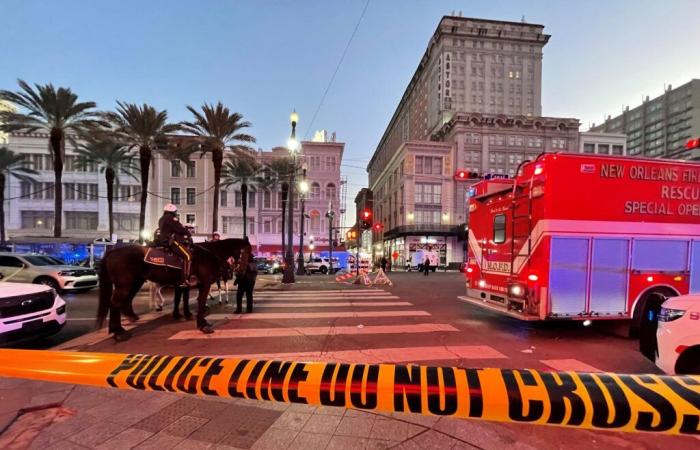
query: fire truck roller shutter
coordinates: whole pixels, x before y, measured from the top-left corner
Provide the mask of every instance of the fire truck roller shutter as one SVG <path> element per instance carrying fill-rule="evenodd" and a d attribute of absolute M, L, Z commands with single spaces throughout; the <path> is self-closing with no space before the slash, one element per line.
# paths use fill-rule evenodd
<path fill-rule="evenodd" d="M 615 238 L 593 238 L 591 266 L 589 311 L 600 316 L 620 316 L 625 314 L 627 310 L 627 304 L 629 273 L 629 262 L 630 240 Z"/>
<path fill-rule="evenodd" d="M 589 238 L 552 237 L 551 244 L 550 269 L 550 313 L 555 317 L 565 317 L 576 316 L 585 311 L 588 273 L 589 245 Z"/>

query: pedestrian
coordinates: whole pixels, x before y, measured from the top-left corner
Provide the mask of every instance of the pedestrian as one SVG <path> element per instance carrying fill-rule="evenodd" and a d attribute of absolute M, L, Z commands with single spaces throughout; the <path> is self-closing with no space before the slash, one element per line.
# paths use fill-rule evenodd
<path fill-rule="evenodd" d="M 173 319 L 178 320 L 184 315 L 185 320 L 192 320 L 192 314 L 189 307 L 190 288 L 184 288 L 180 286 L 175 286 L 174 291 L 173 314 Z M 182 300 L 183 308 L 183 313 L 181 316 L 179 309 L 179 305 Z"/>
<path fill-rule="evenodd" d="M 151 309 L 155 309 L 155 311 L 160 312 L 163 310 L 164 303 L 164 299 L 161 292 L 162 286 L 156 283 L 151 281 L 149 283 L 150 301 L 150 305 Z"/>
<path fill-rule="evenodd" d="M 246 313 L 253 313 L 253 292 L 257 275 L 257 267 L 254 259 L 254 255 L 251 253 L 248 258 L 248 262 L 245 266 L 239 263 L 238 269 L 236 273 L 236 279 L 233 285 L 237 285 L 237 293 L 236 297 L 237 303 L 235 314 L 242 314 L 242 301 L 244 294 L 246 297 Z"/>
<path fill-rule="evenodd" d="M 383 256 L 380 261 L 380 265 L 383 272 L 386 272 L 387 270 L 387 266 L 388 262 L 386 257 Z"/>
<path fill-rule="evenodd" d="M 428 276 L 430 268 L 430 260 L 428 256 L 426 254 L 426 257 L 423 263 L 424 276 Z"/>

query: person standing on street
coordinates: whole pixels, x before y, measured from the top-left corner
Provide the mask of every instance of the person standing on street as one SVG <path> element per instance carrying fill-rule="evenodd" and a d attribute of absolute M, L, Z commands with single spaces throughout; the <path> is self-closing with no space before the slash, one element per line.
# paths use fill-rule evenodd
<path fill-rule="evenodd" d="M 388 262 L 386 257 L 383 256 L 380 261 L 380 266 L 383 272 L 386 272 L 387 270 L 387 266 Z"/>
<path fill-rule="evenodd" d="M 430 260 L 427 254 L 423 263 L 424 276 L 428 276 L 430 268 Z"/>
<path fill-rule="evenodd" d="M 237 285 L 237 296 L 236 294 L 237 307 L 233 314 L 242 314 L 242 301 L 244 294 L 246 297 L 246 313 L 253 313 L 253 292 L 257 275 L 257 267 L 252 253 L 248 259 L 248 264 L 244 266 L 239 264 L 234 284 Z"/>

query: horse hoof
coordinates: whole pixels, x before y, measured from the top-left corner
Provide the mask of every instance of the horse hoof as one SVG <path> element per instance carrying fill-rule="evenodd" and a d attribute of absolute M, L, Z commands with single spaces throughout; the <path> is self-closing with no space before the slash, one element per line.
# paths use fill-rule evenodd
<path fill-rule="evenodd" d="M 126 331 L 119 332 L 114 334 L 113 339 L 114 337 L 115 342 L 123 342 L 129 339 L 130 337 L 130 333 L 125 330 Z"/>
<path fill-rule="evenodd" d="M 210 334 L 214 333 L 214 331 L 212 327 L 208 325 L 205 325 L 205 326 L 198 327 L 200 331 L 205 334 Z"/>

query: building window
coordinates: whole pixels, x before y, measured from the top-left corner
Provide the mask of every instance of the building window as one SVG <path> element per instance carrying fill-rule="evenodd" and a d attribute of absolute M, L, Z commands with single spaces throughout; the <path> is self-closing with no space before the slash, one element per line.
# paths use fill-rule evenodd
<path fill-rule="evenodd" d="M 221 190 L 220 193 L 220 206 L 223 207 L 227 207 L 228 202 L 227 195 L 228 191 L 224 190 Z"/>
<path fill-rule="evenodd" d="M 79 211 L 65 211 L 66 227 L 67 229 L 84 230 L 96 230 L 98 226 L 98 212 Z"/>
<path fill-rule="evenodd" d="M 114 213 L 114 225 L 116 231 L 139 231 L 139 214 L 135 213 Z"/>
<path fill-rule="evenodd" d="M 20 184 L 20 193 L 22 198 L 28 198 L 32 195 L 31 194 L 32 183 L 31 183 L 27 181 L 21 181 Z"/>
<path fill-rule="evenodd" d="M 440 215 L 441 214 L 440 210 L 423 210 L 417 209 L 414 214 L 414 218 L 415 224 L 432 225 L 439 225 L 441 220 Z"/>
<path fill-rule="evenodd" d="M 310 198 L 313 200 L 317 200 L 321 198 L 321 190 L 320 186 L 317 182 L 313 182 L 311 186 L 310 193 Z"/>
<path fill-rule="evenodd" d="M 172 160 L 174 161 L 171 161 L 171 177 L 180 177 L 181 175 L 181 168 L 180 161 L 176 160 Z"/>
<path fill-rule="evenodd" d="M 263 232 L 268 234 L 271 233 L 271 221 L 269 220 L 264 220 L 263 225 Z"/>
<path fill-rule="evenodd" d="M 33 210 L 31 211 L 21 211 L 21 223 L 23 229 L 53 229 L 54 223 L 54 211 L 37 211 Z"/>
<path fill-rule="evenodd" d="M 252 208 L 255 208 L 256 206 L 256 191 L 252 190 L 249 190 L 248 195 L 248 206 Z"/>
<path fill-rule="evenodd" d="M 186 224 L 195 224 L 196 222 L 196 216 L 197 215 L 189 213 L 191 214 L 186 214 Z"/>
<path fill-rule="evenodd" d="M 44 183 L 44 198 L 48 200 L 53 200 L 54 198 L 55 191 L 55 187 L 54 183 L 50 182 L 51 183 Z"/>
<path fill-rule="evenodd" d="M 333 183 L 329 183 L 326 187 L 326 198 L 329 200 L 334 201 L 336 198 L 336 187 Z"/>
<path fill-rule="evenodd" d="M 263 194 L 263 208 L 266 209 L 270 209 L 271 207 L 271 193 L 269 190 L 265 190 Z"/>
<path fill-rule="evenodd" d="M 496 244 L 500 244 L 505 242 L 506 228 L 506 218 L 505 214 L 499 214 L 494 217 L 494 222 L 493 242 Z"/>
<path fill-rule="evenodd" d="M 189 178 L 196 178 L 196 161 L 188 161 L 186 167 L 186 176 Z"/>
<path fill-rule="evenodd" d="M 583 153 L 586 153 L 591 154 L 595 153 L 595 144 L 591 143 L 584 143 Z"/>
<path fill-rule="evenodd" d="M 248 229 L 249 227 L 248 234 L 250 235 L 254 235 L 255 233 L 255 224 L 253 216 L 248 219 Z"/>
<path fill-rule="evenodd" d="M 429 174 L 442 175 L 442 157 L 430 157 L 416 156 L 416 174 Z"/>
<path fill-rule="evenodd" d="M 309 214 L 310 220 L 310 233 L 318 235 L 321 230 L 321 217 L 320 212 L 316 210 L 312 210 Z"/>
<path fill-rule="evenodd" d="M 624 149 L 623 145 L 616 144 L 612 146 L 612 154 L 615 155 L 623 155 L 624 153 Z"/>
<path fill-rule="evenodd" d="M 195 205 L 196 201 L 196 189 L 194 188 L 187 188 L 186 191 L 186 201 L 187 205 Z"/>
<path fill-rule="evenodd" d="M 75 191 L 75 184 L 73 183 L 64 183 L 63 187 L 64 195 L 64 199 L 67 200 L 74 200 L 76 192 Z"/>
<path fill-rule="evenodd" d="M 434 183 L 415 183 L 415 197 L 414 199 L 416 204 L 441 204 L 441 189 L 442 185 Z"/>
<path fill-rule="evenodd" d="M 181 204 L 180 203 L 180 188 L 171 188 L 171 203 L 177 205 Z"/>
<path fill-rule="evenodd" d="M 609 144 L 599 144 L 598 147 L 598 154 L 604 154 L 606 155 L 610 153 L 610 148 Z"/>

